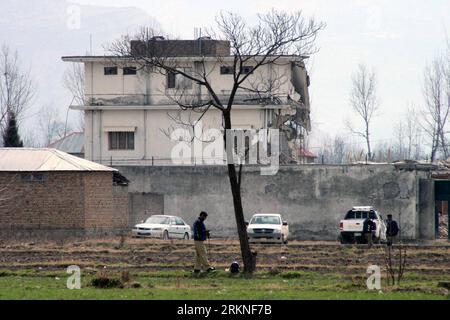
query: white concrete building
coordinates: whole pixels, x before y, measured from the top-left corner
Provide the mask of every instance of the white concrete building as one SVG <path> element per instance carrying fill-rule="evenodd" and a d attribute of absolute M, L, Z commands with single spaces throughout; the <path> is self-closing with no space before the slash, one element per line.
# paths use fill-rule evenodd
<path fill-rule="evenodd" d="M 198 113 L 191 111 L 182 111 L 172 98 L 182 89 L 184 98 L 195 99 L 201 101 L 208 99 L 209 95 L 204 88 L 181 77 L 154 72 L 146 72 L 130 59 L 124 58 L 119 59 L 105 56 L 70 56 L 61 58 L 66 62 L 83 63 L 85 67 L 86 104 L 79 106 L 71 106 L 72 109 L 85 111 L 85 159 L 112 165 L 131 165 L 170 164 L 173 156 L 172 149 L 180 141 L 171 141 L 170 134 L 175 129 L 180 126 L 177 120 L 181 119 L 185 122 L 192 122 L 198 119 Z M 275 88 L 268 93 L 258 95 L 243 89 L 238 92 L 232 113 L 232 123 L 235 128 L 250 129 L 275 128 L 287 129 L 283 125 L 290 116 L 295 117 L 301 125 L 301 132 L 307 132 L 310 127 L 308 86 L 309 80 L 302 57 L 285 55 L 272 64 L 262 66 L 253 72 L 251 61 L 245 67 L 245 72 L 252 73 L 242 86 L 249 88 L 264 88 L 270 85 Z M 233 59 L 228 42 L 208 39 L 196 40 L 159 40 L 159 44 L 168 41 L 174 44 L 178 51 L 175 58 L 177 62 L 186 72 L 195 72 L 201 61 L 208 70 L 208 79 L 218 96 L 226 102 L 233 81 L 232 68 Z M 223 130 L 221 112 L 212 107 L 201 120 L 204 130 L 213 129 Z M 295 149 L 292 136 L 284 142 L 283 154 L 294 159 L 299 152 L 289 151 L 287 140 L 291 140 L 288 145 Z M 211 45 L 208 52 L 196 52 L 196 45 L 207 42 Z M 209 144 L 205 140 L 201 144 Z"/>

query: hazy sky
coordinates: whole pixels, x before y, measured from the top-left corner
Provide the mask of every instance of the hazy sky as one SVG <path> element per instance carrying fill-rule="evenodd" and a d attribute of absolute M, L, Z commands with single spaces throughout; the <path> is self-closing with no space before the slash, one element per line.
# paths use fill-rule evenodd
<path fill-rule="evenodd" d="M 134 7 L 140 10 L 112 10 L 105 8 L 102 13 L 90 6 L 81 6 L 81 24 L 79 30 L 69 30 L 66 25 L 68 3 L 64 0 L 44 0 L 34 1 L 0 0 L 0 9 L 10 8 L 9 14 L 0 17 L 0 43 L 5 42 L 18 49 L 27 65 L 31 64 L 34 77 L 39 84 L 40 94 L 35 106 L 52 101 L 64 110 L 71 99 L 68 92 L 63 89 L 61 83 L 62 72 L 68 65 L 61 62 L 60 56 L 85 54 L 89 47 L 89 34 L 93 35 L 95 53 L 102 54 L 102 44 L 115 38 L 121 33 L 129 33 L 153 18 L 158 21 L 166 32 L 174 36 L 193 39 L 195 28 L 215 25 L 215 17 L 220 10 L 231 10 L 242 15 L 250 22 L 255 20 L 257 13 L 269 11 L 272 7 L 289 11 L 302 9 L 305 15 L 312 16 L 327 23 L 327 27 L 318 38 L 319 52 L 310 59 L 308 66 L 312 81 L 311 88 L 312 99 L 313 131 L 324 133 L 349 135 L 344 125 L 344 120 L 352 115 L 349 103 L 349 95 L 352 71 L 362 62 L 377 71 L 381 108 L 380 114 L 373 124 L 373 139 L 377 142 L 383 142 L 392 137 L 392 129 L 410 103 L 422 105 L 422 76 L 425 65 L 438 53 L 444 50 L 447 31 L 450 35 L 450 0 L 444 0 L 344 0 L 238 0 L 218 1 L 208 0 L 71 0 L 72 3 L 96 6 Z"/>
<path fill-rule="evenodd" d="M 309 67 L 312 79 L 313 123 L 317 129 L 332 134 L 338 133 L 348 134 L 343 123 L 352 114 L 349 105 L 350 75 L 359 63 L 365 63 L 376 71 L 379 83 L 379 95 L 381 102 L 380 116 L 374 121 L 374 139 L 381 142 L 391 137 L 392 128 L 404 112 L 408 103 L 414 103 L 418 105 L 422 104 L 422 76 L 424 67 L 438 52 L 443 50 L 447 31 L 450 27 L 450 0 L 394 0 L 352 0 L 348 1 L 322 0 L 230 0 L 226 1 L 198 0 L 194 1 L 170 0 L 76 0 L 77 3 L 113 6 L 135 6 L 143 9 L 160 22 L 165 31 L 176 36 L 192 38 L 194 34 L 194 28 L 213 25 L 215 16 L 219 10 L 232 10 L 239 13 L 251 21 L 258 12 L 263 12 L 273 7 L 286 10 L 303 10 L 306 15 L 312 15 L 328 24 L 319 39 L 318 44 L 321 50 L 310 60 Z"/>

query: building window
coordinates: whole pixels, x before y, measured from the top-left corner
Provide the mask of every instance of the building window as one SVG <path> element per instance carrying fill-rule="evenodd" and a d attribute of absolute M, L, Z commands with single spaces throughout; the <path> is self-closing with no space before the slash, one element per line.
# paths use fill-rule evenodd
<path fill-rule="evenodd" d="M 244 74 L 248 74 L 253 72 L 254 67 L 252 66 L 243 66 L 241 69 L 241 73 Z"/>
<path fill-rule="evenodd" d="M 167 88 L 170 89 L 192 89 L 192 81 L 184 76 L 180 74 L 178 74 L 174 72 L 168 72 L 167 77 Z M 191 68 L 180 68 L 178 69 L 184 72 L 184 73 L 189 74 L 191 73 Z"/>
<path fill-rule="evenodd" d="M 172 72 L 169 72 L 167 76 L 167 88 L 172 89 L 176 87 L 176 74 Z"/>
<path fill-rule="evenodd" d="M 227 66 L 221 66 L 220 71 L 221 74 L 224 75 L 232 75 L 233 73 L 233 67 Z M 253 72 L 254 67 L 252 66 L 245 66 L 241 67 L 241 73 L 244 74 L 248 74 Z"/>
<path fill-rule="evenodd" d="M 134 132 L 110 132 L 108 133 L 109 137 L 109 150 L 134 150 Z"/>
<path fill-rule="evenodd" d="M 104 75 L 117 75 L 118 73 L 118 68 L 116 67 L 104 67 Z"/>
<path fill-rule="evenodd" d="M 43 182 L 45 179 L 43 174 L 39 173 L 34 173 L 32 174 L 22 174 L 21 176 L 21 180 L 24 182 Z"/>
<path fill-rule="evenodd" d="M 233 68 L 228 66 L 221 66 L 220 71 L 221 74 L 224 75 L 228 75 L 233 74 Z"/>
<path fill-rule="evenodd" d="M 135 67 L 124 67 L 123 70 L 123 75 L 136 75 L 137 73 L 137 68 Z"/>

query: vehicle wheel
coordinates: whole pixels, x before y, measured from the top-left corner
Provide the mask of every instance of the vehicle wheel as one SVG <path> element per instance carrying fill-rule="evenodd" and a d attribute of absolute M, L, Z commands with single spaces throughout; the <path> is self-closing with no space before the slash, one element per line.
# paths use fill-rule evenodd
<path fill-rule="evenodd" d="M 169 234 L 167 230 L 165 230 L 163 234 L 163 240 L 169 240 Z"/>
<path fill-rule="evenodd" d="M 185 233 L 183 239 L 185 240 L 189 240 L 189 238 L 190 238 L 188 233 Z"/>

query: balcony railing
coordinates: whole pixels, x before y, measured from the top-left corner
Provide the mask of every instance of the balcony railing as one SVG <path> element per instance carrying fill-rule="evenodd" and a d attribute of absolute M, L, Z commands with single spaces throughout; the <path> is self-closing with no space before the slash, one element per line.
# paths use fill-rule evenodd
<path fill-rule="evenodd" d="M 192 105 L 205 103 L 211 100 L 211 95 L 189 94 L 175 94 L 172 96 L 160 94 L 153 94 L 149 95 L 145 94 L 88 94 L 86 97 L 87 105 L 92 106 L 140 106 L 163 105 L 176 105 L 177 100 L 178 101 L 184 104 L 190 104 Z M 288 94 L 271 95 L 243 94 L 237 94 L 234 99 L 234 104 L 245 105 L 279 105 L 288 104 L 290 99 Z M 231 94 L 223 93 L 218 95 L 223 104 L 227 103 Z"/>

